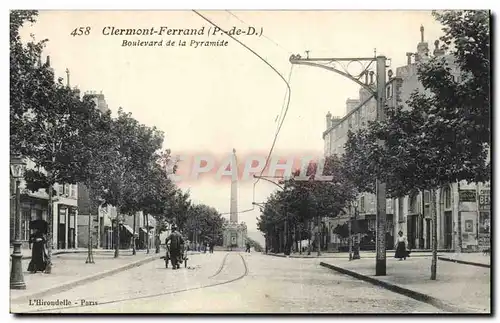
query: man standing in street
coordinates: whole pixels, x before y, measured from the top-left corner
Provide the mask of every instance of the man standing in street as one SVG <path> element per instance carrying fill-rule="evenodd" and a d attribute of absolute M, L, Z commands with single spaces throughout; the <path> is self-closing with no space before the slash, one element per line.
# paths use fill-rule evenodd
<path fill-rule="evenodd" d="M 184 244 L 184 240 L 182 236 L 177 230 L 177 229 L 176 225 L 172 225 L 172 229 L 171 227 L 172 232 L 166 239 L 165 244 L 167 244 L 170 240 L 170 256 L 172 264 L 173 270 L 178 269 L 180 268 L 181 256 L 181 248 Z"/>

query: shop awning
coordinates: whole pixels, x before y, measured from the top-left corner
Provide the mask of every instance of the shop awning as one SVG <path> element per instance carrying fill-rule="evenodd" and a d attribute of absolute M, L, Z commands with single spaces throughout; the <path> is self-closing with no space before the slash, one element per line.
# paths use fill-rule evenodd
<path fill-rule="evenodd" d="M 123 226 L 126 230 L 130 232 L 130 234 L 133 234 L 133 230 L 129 225 L 125 224 L 123 224 Z"/>

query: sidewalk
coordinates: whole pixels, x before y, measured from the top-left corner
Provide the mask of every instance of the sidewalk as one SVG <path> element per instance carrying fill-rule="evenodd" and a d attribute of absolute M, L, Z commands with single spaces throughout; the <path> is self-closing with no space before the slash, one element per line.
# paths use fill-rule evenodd
<path fill-rule="evenodd" d="M 439 259 L 445 261 L 449 261 L 466 264 L 490 268 L 491 264 L 491 254 L 485 255 L 481 252 L 477 253 L 449 253 L 440 255 Z"/>
<path fill-rule="evenodd" d="M 465 265 L 444 261 L 438 261 L 437 268 L 437 281 L 430 280 L 431 257 L 423 257 L 409 258 L 405 261 L 399 261 L 393 258 L 387 257 L 387 263 L 386 276 L 375 276 L 375 260 L 369 258 L 352 261 L 344 259 L 339 259 L 332 261 L 321 262 L 322 266 L 365 280 L 388 289 L 428 303 L 449 312 L 472 313 L 491 313 L 490 303 L 491 299 L 490 291 L 491 287 L 490 269 L 475 266 Z"/>
<path fill-rule="evenodd" d="M 99 279 L 115 273 L 156 259 L 165 254 L 164 252 L 157 254 L 153 250 L 148 254 L 144 251 L 137 251 L 137 255 L 133 256 L 131 251 L 121 250 L 119 258 L 114 258 L 113 252 L 100 252 L 94 253 L 94 264 L 86 264 L 87 252 L 67 253 L 54 255 L 52 260 L 53 265 L 51 274 L 39 273 L 34 274 L 27 272 L 27 269 L 30 259 L 23 259 L 24 280 L 26 284 L 26 290 L 10 290 L 11 302 L 23 301 L 28 297 L 40 297 L 73 288 L 80 284 Z"/>
<path fill-rule="evenodd" d="M 77 248 L 73 249 L 52 249 L 52 255 L 69 254 L 79 253 L 83 253 L 87 254 L 88 250 L 87 248 Z M 95 254 L 114 254 L 114 249 L 101 249 L 103 248 L 95 249 L 94 247 L 93 252 Z M 32 254 L 32 250 L 27 248 L 22 248 L 21 252 L 23 256 L 23 259 L 31 259 Z M 120 253 L 124 252 L 127 253 L 131 253 L 133 249 L 120 249 Z M 156 249 L 151 248 L 149 253 L 154 253 Z M 140 249 L 142 250 L 137 250 L 137 252 L 146 252 L 146 250 Z M 10 256 L 13 252 L 12 246 L 10 249 Z M 160 252 L 164 253 L 164 248 L 162 247 Z"/>
<path fill-rule="evenodd" d="M 318 257 L 316 252 L 311 252 L 311 254 L 307 256 L 307 252 L 301 254 L 297 253 L 294 253 L 289 256 L 290 258 L 342 258 L 349 259 L 349 252 L 321 252 L 320 256 Z M 427 257 L 431 256 L 431 251 L 415 251 L 411 253 L 411 257 Z M 375 258 L 376 254 L 375 251 L 360 251 L 360 255 L 361 259 L 366 258 Z M 288 257 L 281 253 L 269 253 L 266 255 L 281 257 Z M 395 251 L 387 251 L 386 256 L 387 258 L 394 257 Z M 438 253 L 439 256 L 441 253 Z M 444 255 L 446 253 L 442 253 Z"/>

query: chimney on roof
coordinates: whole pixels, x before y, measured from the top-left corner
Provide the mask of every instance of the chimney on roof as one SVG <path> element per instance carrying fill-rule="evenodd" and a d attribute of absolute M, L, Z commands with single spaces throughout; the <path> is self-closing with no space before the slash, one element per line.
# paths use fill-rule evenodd
<path fill-rule="evenodd" d="M 47 56 L 46 63 L 48 67 L 52 66 L 50 64 L 50 56 Z"/>
<path fill-rule="evenodd" d="M 444 55 L 444 50 L 441 48 L 439 48 L 439 40 L 435 40 L 434 44 L 435 46 L 435 48 L 433 52 L 434 56 L 440 56 Z"/>

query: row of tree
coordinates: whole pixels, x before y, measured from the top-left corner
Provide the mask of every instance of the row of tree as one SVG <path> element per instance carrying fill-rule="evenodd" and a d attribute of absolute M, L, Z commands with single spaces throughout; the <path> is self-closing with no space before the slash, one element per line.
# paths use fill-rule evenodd
<path fill-rule="evenodd" d="M 46 40 L 39 42 L 33 41 L 22 43 L 19 32 L 24 23 L 35 23 L 37 11 L 12 11 L 10 15 L 10 150 L 12 155 L 19 155 L 35 163 L 35 168 L 27 170 L 25 177 L 29 191 L 45 189 L 49 197 L 47 219 L 50 228 L 47 237 L 48 259 L 47 273 L 51 272 L 53 201 L 57 193 L 54 189 L 55 184 L 82 184 L 89 190 L 91 202 L 95 206 L 111 205 L 117 207 L 117 214 L 124 216 L 134 216 L 139 211 L 154 215 L 160 228 L 166 228 L 167 223 L 176 222 L 181 230 L 196 231 L 198 235 L 211 236 L 214 240 L 221 234 L 222 217 L 216 210 L 205 205 L 194 205 L 190 200 L 190 193 L 181 191 L 168 177 L 177 170 L 171 159 L 169 150 L 162 150 L 164 135 L 157 129 L 142 124 L 120 108 L 116 117 L 112 117 L 110 111 L 105 112 L 98 110 L 91 96 L 80 97 L 79 92 L 64 85 L 61 78 L 56 81 L 48 62 L 43 65 L 40 59 Z M 119 256 L 119 225 L 115 225 L 115 257 Z"/>
<path fill-rule="evenodd" d="M 301 174 L 299 170 L 295 171 L 291 178 L 280 182 L 282 189 L 272 194 L 262 207 L 262 214 L 257 220 L 258 229 L 265 234 L 267 246 L 276 252 L 284 251 L 289 252 L 293 243 L 297 244 L 301 241 L 307 239 L 313 239 L 318 249 L 321 238 L 319 228 L 321 219 L 325 217 L 334 217 L 342 213 L 356 197 L 357 189 L 346 175 L 344 164 L 342 160 L 336 156 L 331 156 L 326 158 L 322 171 L 323 176 L 331 176 L 330 180 L 315 180 L 319 169 L 318 164 L 312 163 L 304 170 L 306 174 Z M 311 236 L 313 221 L 316 228 L 315 236 Z M 298 175 L 307 177 L 307 180 L 298 180 Z"/>
<path fill-rule="evenodd" d="M 478 183 L 490 180 L 491 170 L 489 154 L 491 140 L 490 69 L 490 48 L 489 15 L 488 11 L 445 11 L 432 13 L 443 26 L 442 48 L 448 55 L 422 60 L 418 65 L 418 78 L 426 91 L 412 93 L 407 102 L 399 102 L 395 107 L 386 107 L 387 117 L 385 121 L 374 121 L 355 133 L 349 132 L 344 154 L 341 158 L 333 157 L 329 158 L 335 169 L 327 169 L 326 174 L 335 174 L 332 183 L 318 182 L 300 182 L 299 186 L 293 184 L 293 180 L 283 183 L 293 188 L 291 193 L 279 192 L 269 198 L 259 221 L 259 229 L 269 236 L 279 237 L 279 228 L 284 229 L 284 207 L 293 214 L 288 222 L 297 225 L 313 216 L 305 215 L 314 205 L 317 216 L 336 216 L 354 197 L 356 192 L 366 192 L 375 193 L 375 177 L 387 183 L 387 198 L 403 197 L 417 191 L 430 191 L 431 216 L 433 220 L 433 258 L 431 279 L 435 279 L 437 241 L 436 234 L 436 190 L 446 185 L 463 181 Z M 461 239 L 461 225 L 457 236 Z M 463 244 L 459 239 L 458 248 Z M 381 140 L 386 144 L 378 145 Z M 334 183 L 343 183 L 339 187 Z"/>

